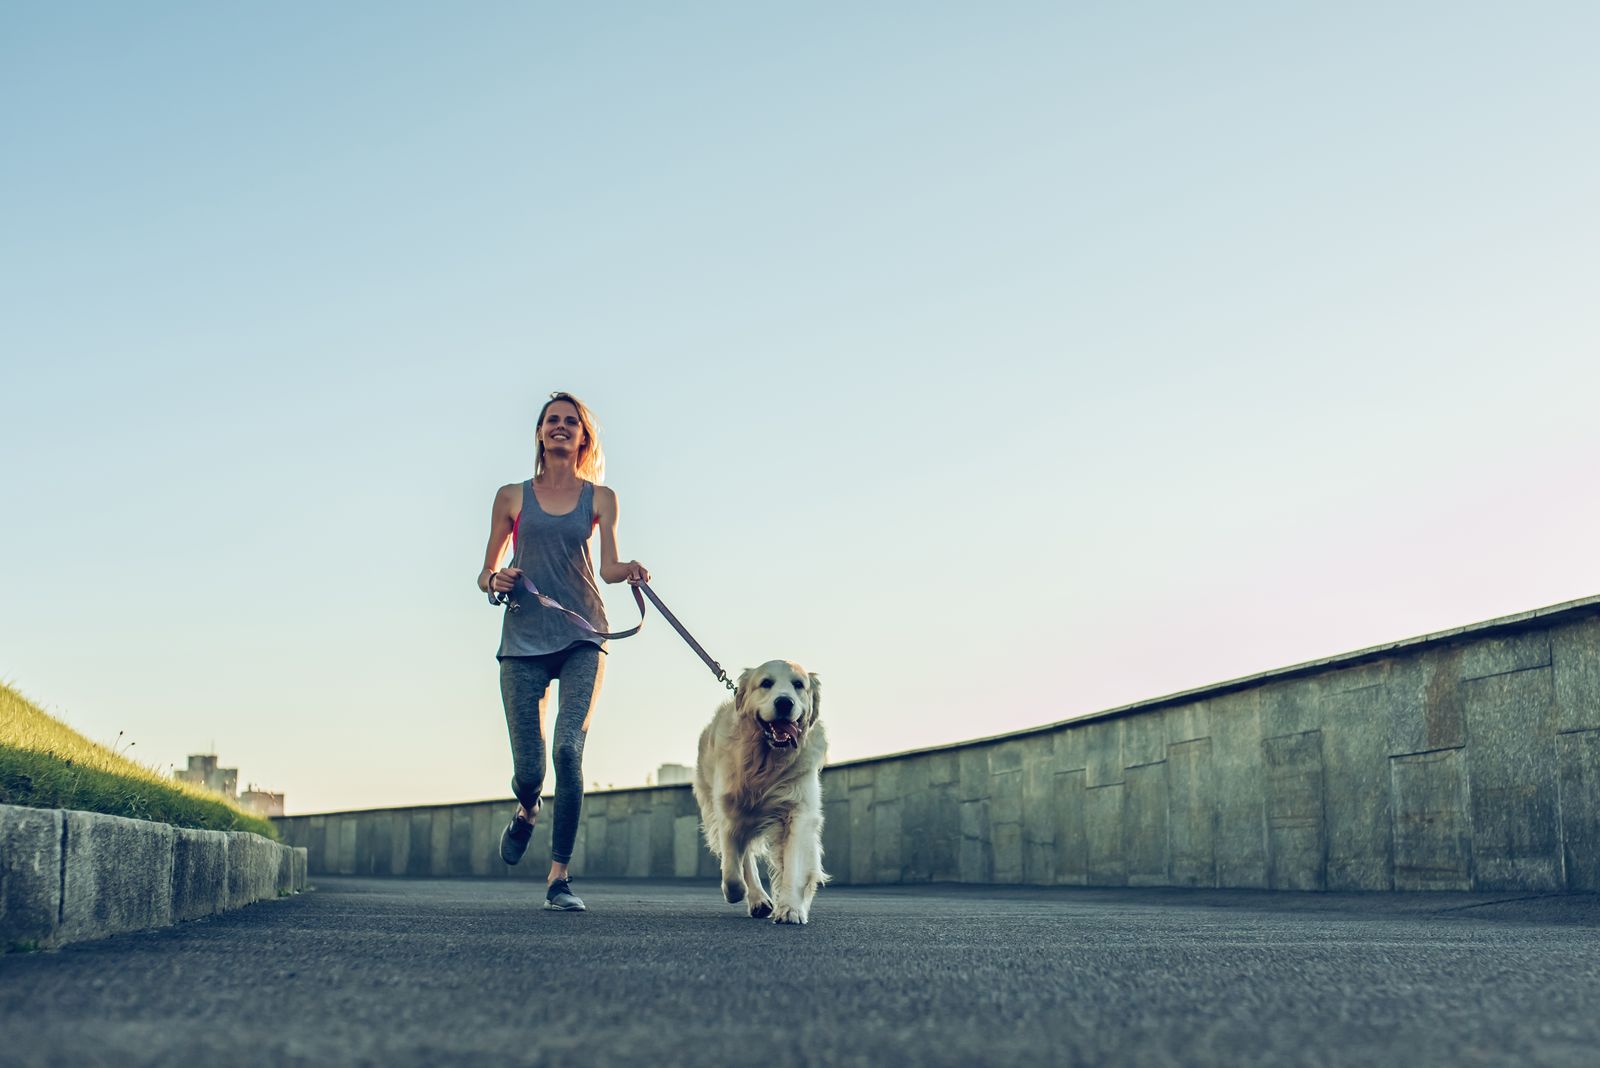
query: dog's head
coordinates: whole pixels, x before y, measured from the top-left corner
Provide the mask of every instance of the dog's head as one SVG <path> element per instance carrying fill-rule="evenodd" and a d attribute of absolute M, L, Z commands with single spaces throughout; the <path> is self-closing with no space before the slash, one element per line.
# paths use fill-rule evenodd
<path fill-rule="evenodd" d="M 768 745 L 774 748 L 798 748 L 804 741 L 805 733 L 817 720 L 820 708 L 819 679 L 791 661 L 773 660 L 754 668 L 747 669 L 740 674 L 735 694 L 735 705 L 741 717 L 749 717 L 762 732 Z"/>

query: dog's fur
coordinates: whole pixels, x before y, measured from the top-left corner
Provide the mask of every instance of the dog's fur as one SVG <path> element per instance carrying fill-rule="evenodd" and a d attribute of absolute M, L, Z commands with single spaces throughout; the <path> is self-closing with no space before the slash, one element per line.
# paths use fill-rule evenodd
<path fill-rule="evenodd" d="M 733 699 L 722 704 L 700 737 L 694 787 L 705 838 L 712 852 L 720 858 L 722 894 L 730 904 L 746 900 L 751 918 L 771 917 L 774 923 L 806 924 L 816 889 L 829 878 L 822 868 L 821 832 L 823 823 L 820 774 L 828 741 L 820 717 L 819 679 L 791 661 L 775 660 L 741 672 Z M 755 861 L 765 855 L 772 885 L 771 899 L 763 888 Z M 794 746 L 775 745 L 792 734 Z"/>

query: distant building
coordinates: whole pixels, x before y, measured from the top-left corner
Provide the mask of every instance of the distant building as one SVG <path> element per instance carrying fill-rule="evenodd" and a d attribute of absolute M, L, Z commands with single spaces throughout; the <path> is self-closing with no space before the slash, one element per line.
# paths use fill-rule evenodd
<path fill-rule="evenodd" d="M 283 816 L 285 796 L 282 792 L 272 792 L 257 789 L 254 784 L 250 784 L 238 797 L 242 806 L 264 817 Z"/>
<path fill-rule="evenodd" d="M 217 754 L 189 754 L 187 769 L 174 769 L 173 775 L 175 779 L 196 784 L 240 803 L 242 807 L 265 817 L 284 815 L 285 794 L 260 789 L 251 783 L 241 795 L 238 790 L 238 768 L 219 768 Z"/>
<path fill-rule="evenodd" d="M 238 768 L 218 768 L 218 756 L 214 754 L 190 754 L 187 769 L 174 771 L 174 778 L 199 785 L 232 799 L 237 797 Z"/>
<path fill-rule="evenodd" d="M 660 765 L 656 774 L 656 784 L 661 785 L 688 783 L 693 782 L 693 768 L 684 765 L 673 763 L 666 763 Z"/>

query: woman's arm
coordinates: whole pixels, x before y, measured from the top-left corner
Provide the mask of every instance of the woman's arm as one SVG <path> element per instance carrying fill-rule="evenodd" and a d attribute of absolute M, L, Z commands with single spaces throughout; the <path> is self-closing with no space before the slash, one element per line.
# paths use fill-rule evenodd
<path fill-rule="evenodd" d="M 649 582 L 650 573 L 636 560 L 622 562 L 618 560 L 616 533 L 619 516 L 619 506 L 615 492 L 609 487 L 595 486 L 595 505 L 597 521 L 601 538 L 601 557 L 600 576 L 606 583 L 614 583 L 626 580 L 632 583 Z"/>
<path fill-rule="evenodd" d="M 515 580 L 520 574 L 519 569 L 508 569 L 504 575 L 498 573 L 499 564 L 504 558 L 508 543 L 511 539 L 516 512 L 521 504 L 517 499 L 518 484 L 507 484 L 498 490 L 493 504 L 490 530 L 483 568 L 478 575 L 477 584 L 480 591 L 488 592 L 492 584 L 498 592 L 507 592 L 514 586 Z"/>

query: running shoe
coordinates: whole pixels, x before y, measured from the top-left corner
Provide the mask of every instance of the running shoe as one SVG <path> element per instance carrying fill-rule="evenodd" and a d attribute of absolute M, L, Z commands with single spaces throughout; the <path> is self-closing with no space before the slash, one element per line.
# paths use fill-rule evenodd
<path fill-rule="evenodd" d="M 500 856 L 507 865 L 516 865 L 528 849 L 540 806 L 536 806 L 531 814 L 533 819 L 528 821 L 518 818 L 515 814 L 503 832 L 500 842 Z"/>
<path fill-rule="evenodd" d="M 585 911 L 586 907 L 583 901 L 571 891 L 569 879 L 558 879 L 550 884 L 543 908 L 547 910 L 560 911 Z"/>

